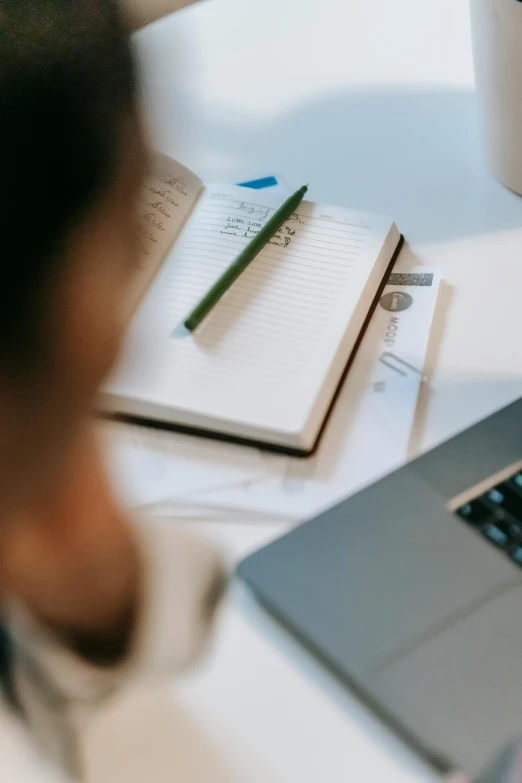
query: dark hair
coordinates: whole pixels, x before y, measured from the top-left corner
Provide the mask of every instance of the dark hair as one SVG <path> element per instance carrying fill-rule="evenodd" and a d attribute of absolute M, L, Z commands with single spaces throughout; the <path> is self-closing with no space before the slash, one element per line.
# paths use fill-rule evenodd
<path fill-rule="evenodd" d="M 39 340 L 51 281 L 55 280 L 71 228 L 86 215 L 111 182 L 116 170 L 122 139 L 123 122 L 133 106 L 135 93 L 135 75 L 128 37 L 116 0 L 0 0 L 0 261 L 2 290 L 0 304 L 0 370 L 4 361 L 25 369 L 39 351 Z"/>

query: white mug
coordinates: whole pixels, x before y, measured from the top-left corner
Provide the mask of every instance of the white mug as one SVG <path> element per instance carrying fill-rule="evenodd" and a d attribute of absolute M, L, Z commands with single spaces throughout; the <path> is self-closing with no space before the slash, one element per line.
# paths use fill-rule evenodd
<path fill-rule="evenodd" d="M 486 157 L 490 170 L 503 185 L 522 195 L 522 0 L 470 0 L 476 83 Z"/>

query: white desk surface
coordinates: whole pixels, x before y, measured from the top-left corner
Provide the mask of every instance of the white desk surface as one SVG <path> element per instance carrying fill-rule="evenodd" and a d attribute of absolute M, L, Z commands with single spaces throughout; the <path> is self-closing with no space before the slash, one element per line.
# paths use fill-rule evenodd
<path fill-rule="evenodd" d="M 156 145 L 191 167 L 207 181 L 236 181 L 244 176 L 278 173 L 290 187 L 310 181 L 312 199 L 386 212 L 394 218 L 409 242 L 401 261 L 440 265 L 444 279 L 428 364 L 431 382 L 423 391 L 416 422 L 415 449 L 426 448 L 522 394 L 522 306 L 522 201 L 492 180 L 481 163 L 475 119 L 467 0 L 262 0 L 211 0 L 153 25 L 137 35 L 138 47 L 146 65 L 145 103 Z M 269 620 L 237 585 L 224 607 L 211 653 L 199 669 L 158 698 L 135 693 L 98 725 L 92 739 L 91 768 L 97 783 L 167 783 L 342 783 L 418 783 L 433 779 L 429 772 L 298 646 Z M 280 527 L 213 523 L 203 531 L 219 542 L 233 560 L 280 533 Z"/>

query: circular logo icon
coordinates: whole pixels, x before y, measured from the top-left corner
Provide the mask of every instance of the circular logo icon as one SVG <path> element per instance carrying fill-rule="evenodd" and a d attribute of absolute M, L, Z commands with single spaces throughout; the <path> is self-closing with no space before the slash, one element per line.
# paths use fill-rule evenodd
<path fill-rule="evenodd" d="M 409 294 L 399 291 L 387 293 L 381 297 L 380 304 L 386 311 L 394 312 L 403 311 L 409 308 L 413 304 L 413 299 Z"/>

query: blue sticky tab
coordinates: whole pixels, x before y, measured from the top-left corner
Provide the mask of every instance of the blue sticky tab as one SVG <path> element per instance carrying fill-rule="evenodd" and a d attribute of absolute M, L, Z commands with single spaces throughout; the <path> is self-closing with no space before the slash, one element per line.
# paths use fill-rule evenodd
<path fill-rule="evenodd" d="M 276 186 L 279 184 L 275 176 L 271 176 L 260 179 L 242 183 L 238 183 L 239 186 L 253 189 L 263 189 Z"/>

